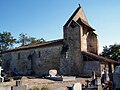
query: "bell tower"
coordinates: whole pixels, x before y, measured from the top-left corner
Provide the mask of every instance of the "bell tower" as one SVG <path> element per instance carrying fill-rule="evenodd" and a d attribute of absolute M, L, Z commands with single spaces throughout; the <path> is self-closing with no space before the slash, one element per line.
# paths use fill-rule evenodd
<path fill-rule="evenodd" d="M 66 23 L 63 28 L 64 36 L 64 44 L 62 49 L 62 53 L 61 53 L 62 55 L 60 61 L 60 70 L 61 74 L 66 75 L 78 75 L 82 73 L 83 71 L 83 58 L 81 52 L 82 51 L 88 51 L 88 47 L 86 46 L 88 46 L 87 37 L 91 31 L 92 33 L 94 29 L 89 25 L 86 17 L 81 6 L 79 4 L 79 6 L 72 15 Z"/>

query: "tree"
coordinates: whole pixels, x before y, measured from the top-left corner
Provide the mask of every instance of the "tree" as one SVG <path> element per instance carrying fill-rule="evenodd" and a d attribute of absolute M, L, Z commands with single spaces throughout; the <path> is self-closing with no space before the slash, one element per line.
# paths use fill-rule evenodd
<path fill-rule="evenodd" d="M 30 43 L 31 44 L 36 44 L 45 42 L 46 41 L 42 38 L 40 39 L 36 39 L 35 37 L 29 37 Z"/>
<path fill-rule="evenodd" d="M 103 51 L 100 55 L 114 60 L 116 61 L 120 60 L 120 44 L 115 44 L 113 45 L 109 45 L 109 47 L 105 46 L 103 47 Z"/>
<path fill-rule="evenodd" d="M 20 35 L 19 33 L 19 38 L 18 43 L 21 43 L 21 46 L 28 44 L 29 42 L 30 41 L 28 36 L 26 35 L 28 34 L 25 34 L 21 33 Z"/>
<path fill-rule="evenodd" d="M 22 34 L 18 35 L 20 36 L 18 42 L 19 43 L 21 43 L 21 46 L 29 44 L 35 44 L 45 42 L 45 40 L 43 38 L 39 39 L 38 39 L 34 37 L 28 37 L 27 34 L 20 33 Z"/>
<path fill-rule="evenodd" d="M 9 49 L 12 48 L 13 44 L 16 43 L 16 39 L 14 38 L 10 32 L 2 32 L 4 33 L 0 33 L 0 51 L 4 51 Z"/>

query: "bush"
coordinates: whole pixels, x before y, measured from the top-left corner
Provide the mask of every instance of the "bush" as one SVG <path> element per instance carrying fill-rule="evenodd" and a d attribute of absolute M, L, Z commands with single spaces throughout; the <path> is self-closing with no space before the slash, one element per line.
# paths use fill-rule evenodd
<path fill-rule="evenodd" d="M 40 89 L 40 88 L 36 86 L 37 87 L 33 87 L 33 89 L 28 89 L 31 90 L 49 90 L 48 87 L 44 86 Z"/>
<path fill-rule="evenodd" d="M 39 87 L 35 87 L 31 90 L 40 90 Z"/>
<path fill-rule="evenodd" d="M 41 88 L 41 90 L 50 90 L 48 88 L 44 86 L 44 87 Z"/>

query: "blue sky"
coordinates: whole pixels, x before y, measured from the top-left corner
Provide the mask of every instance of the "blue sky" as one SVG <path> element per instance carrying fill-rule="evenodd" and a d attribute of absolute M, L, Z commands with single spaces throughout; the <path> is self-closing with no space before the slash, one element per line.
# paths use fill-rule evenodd
<path fill-rule="evenodd" d="M 66 21 L 67 21 L 74 11 L 78 6 L 79 2 L 80 3 L 85 13 L 89 23 L 96 31 L 97 35 L 98 33 L 99 45 L 100 51 L 102 51 L 102 47 L 105 45 L 110 45 L 116 43 L 120 44 L 120 0 L 0 0 L 0 32 L 6 31 L 11 32 L 14 37 L 17 39 L 20 33 L 26 33 L 30 36 L 32 36 L 38 38 L 43 38 L 46 40 L 53 40 L 63 38 L 63 28 L 62 28 Z"/>

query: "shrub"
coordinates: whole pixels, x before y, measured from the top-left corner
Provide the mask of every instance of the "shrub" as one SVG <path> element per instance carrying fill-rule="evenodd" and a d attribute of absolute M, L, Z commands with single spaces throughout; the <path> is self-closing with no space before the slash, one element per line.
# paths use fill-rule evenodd
<path fill-rule="evenodd" d="M 39 87 L 35 87 L 31 90 L 40 90 Z"/>
<path fill-rule="evenodd" d="M 41 90 L 50 90 L 48 88 L 44 86 L 44 87 L 41 88 Z"/>

